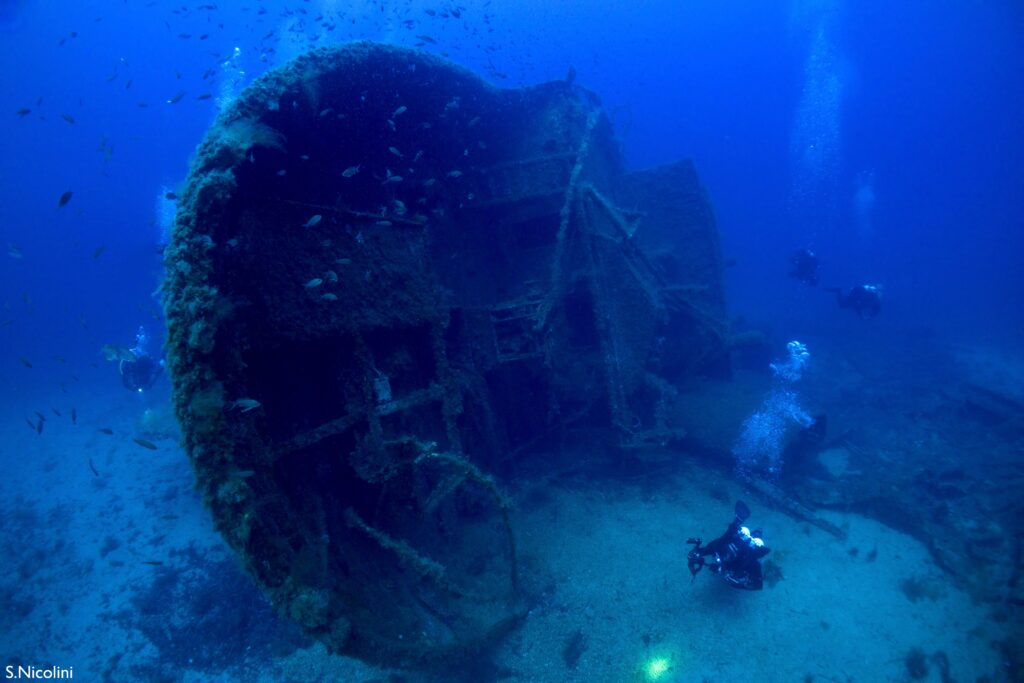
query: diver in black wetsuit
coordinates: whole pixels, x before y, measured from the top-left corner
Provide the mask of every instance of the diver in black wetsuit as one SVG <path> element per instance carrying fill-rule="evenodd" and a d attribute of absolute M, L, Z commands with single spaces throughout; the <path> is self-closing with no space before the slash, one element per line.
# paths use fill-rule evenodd
<path fill-rule="evenodd" d="M 820 267 L 818 258 L 810 249 L 801 249 L 792 256 L 790 261 L 793 268 L 788 275 L 811 287 L 816 286 L 819 280 L 819 271 Z"/>
<path fill-rule="evenodd" d="M 119 361 L 119 371 L 121 375 L 123 385 L 128 389 L 135 392 L 142 392 L 152 387 L 163 371 L 163 361 L 155 360 L 146 350 L 148 339 L 144 328 L 140 327 L 136 337 L 136 345 L 128 351 L 127 357 L 123 358 Z"/>
<path fill-rule="evenodd" d="M 750 516 L 750 509 L 741 501 L 737 501 L 735 508 L 735 518 L 722 536 L 703 546 L 700 538 L 686 541 L 695 546 L 688 554 L 688 567 L 693 577 L 705 566 L 723 578 L 726 583 L 733 587 L 748 590 L 761 590 L 763 586 L 763 578 L 760 559 L 767 555 L 770 551 L 761 538 L 761 530 L 751 531 L 742 524 Z"/>
<path fill-rule="evenodd" d="M 881 301 L 881 290 L 880 286 L 864 284 L 854 287 L 845 293 L 839 288 L 827 288 L 825 290 L 836 294 L 839 307 L 854 309 L 862 318 L 869 319 L 877 316 L 880 311 Z"/>

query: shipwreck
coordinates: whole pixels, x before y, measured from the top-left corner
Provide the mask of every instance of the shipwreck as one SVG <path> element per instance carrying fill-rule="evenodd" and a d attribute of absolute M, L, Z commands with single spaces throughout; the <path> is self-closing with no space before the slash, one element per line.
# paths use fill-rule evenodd
<path fill-rule="evenodd" d="M 554 468 L 572 443 L 601 443 L 626 457 L 650 457 L 680 435 L 672 409 L 678 383 L 697 374 L 729 373 L 720 248 L 711 207 L 690 162 L 627 174 L 611 124 L 595 95 L 569 81 L 511 90 L 497 89 L 460 67 L 421 52 L 366 42 L 314 51 L 258 79 L 221 114 L 196 152 L 167 251 L 164 291 L 174 403 L 200 488 L 220 531 L 279 610 L 333 650 L 375 661 L 426 661 L 482 647 L 512 628 L 523 610 L 510 491 L 517 464 L 530 459 Z"/>

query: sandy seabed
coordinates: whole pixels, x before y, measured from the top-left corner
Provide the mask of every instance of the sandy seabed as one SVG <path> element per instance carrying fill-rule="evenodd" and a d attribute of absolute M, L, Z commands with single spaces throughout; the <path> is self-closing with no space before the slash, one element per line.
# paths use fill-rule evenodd
<path fill-rule="evenodd" d="M 511 493 L 517 504 L 514 521 L 524 576 L 533 596 L 529 617 L 495 651 L 490 679 L 528 682 L 645 681 L 645 665 L 658 658 L 664 665 L 660 681 L 909 681 L 906 657 L 914 647 L 922 651 L 928 671 L 921 681 L 943 681 L 942 654 L 948 662 L 948 681 L 1008 680 L 994 642 L 1007 637 L 983 605 L 976 605 L 935 566 L 922 543 L 874 521 L 847 514 L 823 513 L 849 534 L 844 541 L 766 507 L 732 481 L 695 468 L 690 474 L 656 473 L 630 480 L 572 478 L 542 483 L 521 482 Z M 290 635 L 269 634 L 254 619 L 273 620 L 265 604 L 210 632 L 203 616 L 217 609 L 215 596 L 201 604 L 175 605 L 189 579 L 208 581 L 211 569 L 236 572 L 233 555 L 222 543 L 192 486 L 189 463 L 173 438 L 153 438 L 158 450 L 145 449 L 130 439 L 139 433 L 139 405 L 117 396 L 102 408 L 82 411 L 77 425 L 51 416 L 41 437 L 13 419 L 3 427 L 0 456 L 7 465 L 0 491 L 0 548 L 6 559 L 0 568 L 0 653 L 4 664 L 74 667 L 76 680 L 421 682 L 458 679 L 459 672 L 439 676 L 376 669 L 350 659 L 328 655 L 321 646 Z M 686 567 L 687 536 L 715 537 L 725 530 L 736 498 L 744 498 L 753 510 L 751 525 L 762 529 L 782 578 L 756 594 L 733 590 L 706 571 L 692 580 Z M 230 649 L 190 658 L 189 648 L 205 641 L 238 638 Z M 925 589 L 912 599 L 905 589 L 908 581 Z M 274 644 L 283 638 L 294 644 L 279 652 Z M 226 581 L 245 584 L 240 573 Z"/>

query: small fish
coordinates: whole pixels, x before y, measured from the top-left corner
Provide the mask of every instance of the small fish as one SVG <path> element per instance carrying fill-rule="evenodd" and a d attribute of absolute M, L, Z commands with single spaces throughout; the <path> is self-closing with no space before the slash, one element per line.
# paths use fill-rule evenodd
<path fill-rule="evenodd" d="M 99 428 L 98 431 L 106 435 L 113 435 L 114 431 L 110 428 Z"/>
<path fill-rule="evenodd" d="M 62 208 L 68 204 L 72 198 L 73 192 L 69 190 L 65 192 L 59 197 L 58 204 L 58 208 Z"/>
<path fill-rule="evenodd" d="M 21 108 L 16 111 L 16 114 L 20 117 L 24 117 L 31 113 L 31 109 L 27 108 Z"/>
<path fill-rule="evenodd" d="M 9 244 L 8 249 L 8 254 L 11 258 L 18 259 L 23 259 L 23 253 L 18 246 L 13 244 Z"/>
<path fill-rule="evenodd" d="M 337 258 L 339 259 L 335 259 L 335 263 L 341 265 L 349 265 L 352 263 L 351 259 L 347 258 Z"/>
<path fill-rule="evenodd" d="M 52 412 L 58 417 L 62 417 L 62 412 L 55 408 L 51 408 Z"/>
<path fill-rule="evenodd" d="M 148 108 L 149 104 L 145 101 L 141 101 L 137 103 L 137 107 L 142 108 Z"/>
<path fill-rule="evenodd" d="M 417 35 L 416 38 L 424 43 L 432 44 L 436 44 L 436 40 L 430 36 L 426 35 Z"/>
<path fill-rule="evenodd" d="M 165 199 L 169 200 L 174 201 L 178 199 L 178 195 L 175 192 L 171 191 L 164 194 Z"/>
<path fill-rule="evenodd" d="M 381 183 L 381 185 L 401 182 L 404 180 L 402 176 L 398 175 L 390 175 Z"/>
<path fill-rule="evenodd" d="M 396 117 L 406 112 L 408 107 L 404 106 L 400 106 L 392 113 L 392 117 Z"/>
<path fill-rule="evenodd" d="M 377 222 L 376 220 L 376 225 L 383 227 L 388 227 L 392 226 L 392 222 L 387 220 L 378 220 Z"/>
<path fill-rule="evenodd" d="M 423 150 L 418 150 L 413 159 L 413 163 L 415 163 L 419 161 L 422 157 L 424 153 Z"/>
<path fill-rule="evenodd" d="M 322 216 L 318 214 L 314 215 L 305 222 L 302 227 L 306 228 L 310 228 L 315 226 L 321 222 Z"/>
<path fill-rule="evenodd" d="M 138 445 L 150 450 L 156 450 L 158 449 L 157 445 L 150 441 L 142 438 L 137 437 L 133 437 L 132 440 Z"/>
<path fill-rule="evenodd" d="M 457 178 L 462 176 L 463 175 L 461 171 L 457 170 L 453 170 L 448 173 L 447 176 L 453 178 Z"/>
<path fill-rule="evenodd" d="M 88 462 L 90 469 L 94 475 L 95 476 L 100 476 L 100 475 L 93 462 L 91 456 L 88 460 Z"/>
<path fill-rule="evenodd" d="M 432 178 L 431 178 L 423 182 L 424 187 L 429 187 L 433 186 L 436 182 L 436 179 Z"/>
<path fill-rule="evenodd" d="M 27 368 L 31 369 L 33 366 L 31 362 L 26 358 L 26 357 L 23 356 L 19 357 L 19 359 L 20 363 Z"/>
<path fill-rule="evenodd" d="M 92 259 L 98 259 L 105 249 L 105 245 L 99 245 L 94 251 L 92 255 Z"/>
<path fill-rule="evenodd" d="M 75 425 L 77 424 L 77 412 L 76 410 L 73 406 L 70 413 L 72 424 Z"/>
<path fill-rule="evenodd" d="M 338 277 L 334 270 L 328 270 L 325 274 L 325 279 L 330 282 L 335 284 L 338 280 Z"/>
<path fill-rule="evenodd" d="M 44 419 L 40 419 L 36 425 L 35 427 L 37 435 L 42 435 L 45 420 Z"/>
<path fill-rule="evenodd" d="M 167 104 L 174 104 L 180 102 L 184 98 L 187 93 L 183 89 L 167 100 Z"/>
<path fill-rule="evenodd" d="M 305 283 L 305 288 L 309 289 L 313 289 L 320 286 L 323 282 L 323 279 L 319 278 L 314 278 Z"/>
<path fill-rule="evenodd" d="M 388 148 L 388 151 L 394 155 L 400 158 L 404 158 L 404 155 L 395 147 L 392 146 Z"/>
<path fill-rule="evenodd" d="M 142 564 L 155 566 L 159 566 L 165 564 L 161 561 L 153 560 L 143 560 Z"/>
<path fill-rule="evenodd" d="M 252 398 L 241 398 L 234 401 L 229 408 L 230 409 L 241 408 L 242 413 L 248 412 L 257 408 L 261 407 L 262 403 L 257 400 Z"/>
<path fill-rule="evenodd" d="M 233 476 L 243 479 L 249 478 L 255 475 L 255 471 L 251 470 L 239 470 L 234 472 Z"/>
<path fill-rule="evenodd" d="M 468 128 L 474 127 L 481 119 L 481 117 L 477 116 L 475 117 L 474 117 L 468 122 L 467 127 Z"/>
<path fill-rule="evenodd" d="M 281 169 L 275 174 L 279 177 L 283 177 L 288 174 L 286 169 Z"/>
<path fill-rule="evenodd" d="M 346 178 L 350 178 L 359 173 L 361 165 L 355 165 L 347 168 L 342 172 L 342 176 Z"/>
<path fill-rule="evenodd" d="M 212 95 L 212 93 L 207 92 L 201 94 L 196 97 L 196 99 L 201 101 L 211 99 Z"/>
<path fill-rule="evenodd" d="M 326 293 L 321 295 L 320 299 L 326 301 L 337 301 L 338 297 L 332 293 Z"/>
<path fill-rule="evenodd" d="M 61 118 L 65 121 L 70 124 L 75 124 L 75 120 L 73 116 L 69 115 L 70 114 L 63 113 L 62 115 L 61 113 Z"/>

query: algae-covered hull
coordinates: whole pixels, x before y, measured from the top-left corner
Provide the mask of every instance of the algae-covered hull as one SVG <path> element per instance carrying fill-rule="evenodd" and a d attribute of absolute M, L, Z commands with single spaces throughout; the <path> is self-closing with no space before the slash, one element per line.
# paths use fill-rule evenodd
<path fill-rule="evenodd" d="M 187 450 L 219 529 L 280 610 L 335 650 L 374 660 L 410 663 L 482 646 L 505 631 L 523 611 L 509 498 L 501 481 L 516 460 L 536 451 L 554 452 L 575 434 L 597 435 L 623 452 L 651 452 L 680 434 L 671 422 L 674 382 L 695 372 L 727 370 L 718 246 L 711 211 L 689 164 L 678 164 L 642 174 L 624 174 L 608 121 L 594 96 L 566 81 L 520 90 L 498 90 L 453 65 L 415 51 L 364 43 L 313 52 L 256 81 L 221 115 L 196 153 L 166 256 L 165 304 L 169 326 L 168 361 Z"/>

